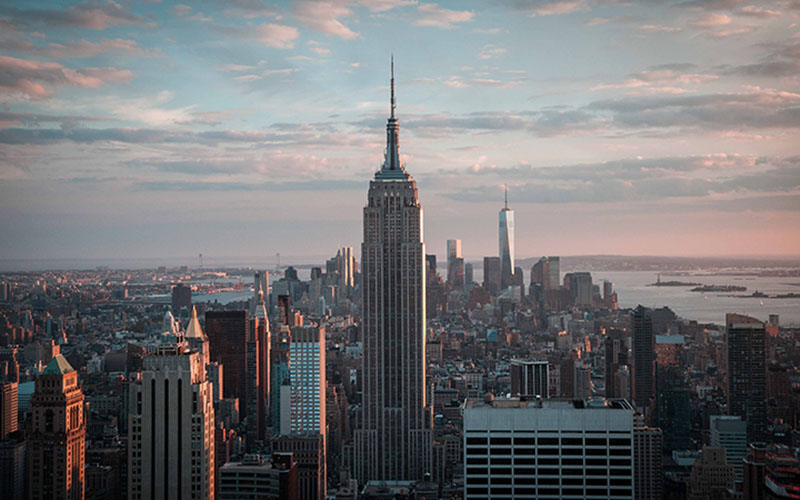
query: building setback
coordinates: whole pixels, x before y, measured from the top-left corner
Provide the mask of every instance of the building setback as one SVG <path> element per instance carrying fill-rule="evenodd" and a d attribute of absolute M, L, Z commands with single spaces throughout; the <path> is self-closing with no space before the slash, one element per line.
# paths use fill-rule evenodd
<path fill-rule="evenodd" d="M 362 360 L 363 405 L 362 422 L 354 437 L 355 477 L 363 484 L 371 480 L 419 480 L 431 469 L 432 446 L 432 407 L 427 403 L 426 374 L 426 304 L 425 245 L 423 241 L 423 215 L 416 184 L 400 162 L 398 143 L 398 122 L 395 115 L 394 80 L 392 73 L 391 115 L 387 124 L 387 143 L 385 161 L 370 183 L 367 204 L 363 210 L 364 230 L 362 251 L 363 331 L 364 353 Z"/>

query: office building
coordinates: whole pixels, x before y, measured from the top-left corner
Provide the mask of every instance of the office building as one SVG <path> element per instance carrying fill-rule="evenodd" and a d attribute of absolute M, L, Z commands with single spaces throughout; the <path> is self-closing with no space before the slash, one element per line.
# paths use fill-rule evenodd
<path fill-rule="evenodd" d="M 766 441 L 767 431 L 765 346 L 766 333 L 764 324 L 756 319 L 738 314 L 726 314 L 726 322 L 728 347 L 727 351 L 728 363 L 728 414 L 741 417 L 747 424 L 748 442 Z"/>
<path fill-rule="evenodd" d="M 465 267 L 463 258 L 459 257 L 453 259 L 448 262 L 448 283 L 452 289 L 463 289 L 465 282 Z"/>
<path fill-rule="evenodd" d="M 633 432 L 633 409 L 627 401 L 598 399 L 586 401 L 574 400 L 521 401 L 517 399 L 496 399 L 488 403 L 468 399 L 463 406 L 464 426 L 464 499 L 530 498 L 547 499 L 567 498 L 632 499 L 634 490 Z"/>
<path fill-rule="evenodd" d="M 325 500 L 327 492 L 327 481 L 325 457 L 325 439 L 323 434 L 315 433 L 306 433 L 302 434 L 282 435 L 272 440 L 273 451 L 291 454 L 297 470 L 297 490 L 299 499 L 308 500 Z"/>
<path fill-rule="evenodd" d="M 270 289 L 269 284 L 269 272 L 265 270 L 260 271 L 256 271 L 254 274 L 254 296 L 262 295 L 265 301 L 268 300 L 269 296 Z"/>
<path fill-rule="evenodd" d="M 727 462 L 733 465 L 737 481 L 741 481 L 743 476 L 743 460 L 748 451 L 747 432 L 747 423 L 737 416 L 719 415 L 713 415 L 709 417 L 710 437 L 710 445 L 716 447 L 721 447 L 725 449 Z"/>
<path fill-rule="evenodd" d="M 539 283 L 544 291 L 557 289 L 561 286 L 560 271 L 560 258 L 556 256 L 542 257 L 531 267 L 531 283 Z"/>
<path fill-rule="evenodd" d="M 178 284 L 172 287 L 172 295 L 171 299 L 172 309 L 175 315 L 179 316 L 182 308 L 186 308 L 188 312 L 192 308 L 192 292 L 191 287 L 179 282 Z"/>
<path fill-rule="evenodd" d="M 285 454 L 275 453 L 271 460 L 256 454 L 246 454 L 240 462 L 229 462 L 221 467 L 219 473 L 219 500 L 298 500 L 297 481 L 297 467 L 293 462 L 291 454 Z"/>
<path fill-rule="evenodd" d="M 29 499 L 36 500 L 59 498 L 70 500 L 83 500 L 85 492 L 84 478 L 86 425 L 84 411 L 84 395 L 78 384 L 78 374 L 61 354 L 56 354 L 36 381 L 36 388 L 31 401 L 32 418 L 28 438 L 28 479 Z"/>
<path fill-rule="evenodd" d="M 794 455 L 791 449 L 783 446 L 772 446 L 767 452 L 767 459 L 764 478 L 764 491 L 766 500 L 784 500 L 800 498 L 800 461 Z"/>
<path fill-rule="evenodd" d="M 570 300 L 572 305 L 580 307 L 588 307 L 593 305 L 593 286 L 592 277 L 589 272 L 575 272 L 573 273 L 567 273 L 564 278 L 564 287 L 569 290 Z"/>
<path fill-rule="evenodd" d="M 635 500 L 642 500 L 661 499 L 663 490 L 662 475 L 662 433 L 660 429 L 648 427 L 643 425 L 636 425 L 634 429 L 634 458 Z"/>
<path fill-rule="evenodd" d="M 290 406 L 289 413 L 289 434 L 315 433 L 325 435 L 325 406 L 326 386 L 325 353 L 325 328 L 317 326 L 296 326 L 292 328 L 289 351 Z"/>
<path fill-rule="evenodd" d="M 499 251 L 501 279 L 500 288 L 503 289 L 513 285 L 513 278 L 515 270 L 515 258 L 514 249 L 515 245 L 514 238 L 514 211 L 508 208 L 508 190 L 506 185 L 505 194 L 505 203 L 504 208 L 499 211 Z"/>
<path fill-rule="evenodd" d="M 474 281 L 474 268 L 473 264 L 469 263 L 464 263 L 464 280 L 466 286 L 470 286 Z"/>
<path fill-rule="evenodd" d="M 0 440 L 0 491 L 4 500 L 22 500 L 28 498 L 27 494 L 26 442 L 23 438 L 23 433 L 20 430 L 4 440 Z M 78 496 L 74 498 L 82 498 Z"/>
<path fill-rule="evenodd" d="M 735 474 L 733 466 L 727 462 L 724 448 L 704 446 L 701 455 L 694 463 L 692 467 L 687 487 L 687 500 L 705 500 L 713 498 L 724 498 L 723 495 L 729 490 L 733 490 L 735 483 Z"/>
<path fill-rule="evenodd" d="M 189 350 L 187 343 L 179 338 L 177 343 L 160 345 L 157 351 L 144 357 L 142 370 L 131 379 L 128 390 L 128 498 L 135 500 L 200 499 L 215 499 L 215 417 L 211 384 L 207 379 L 202 354 Z"/>
<path fill-rule="evenodd" d="M 219 362 L 223 365 L 224 375 L 223 395 L 227 398 L 232 397 L 240 398 L 240 402 L 246 401 L 247 389 L 247 340 L 249 336 L 249 323 L 247 311 L 242 310 L 236 311 L 206 311 L 205 316 L 205 332 L 209 340 L 210 347 L 211 361 Z"/>
<path fill-rule="evenodd" d="M 18 382 L 4 382 L 0 381 L 0 441 L 7 439 L 10 435 L 18 430 Z"/>
<path fill-rule="evenodd" d="M 426 325 L 425 246 L 423 239 L 423 211 L 418 196 L 416 183 L 401 164 L 398 146 L 398 122 L 395 116 L 394 79 L 392 75 L 391 115 L 388 121 L 385 161 L 370 183 L 367 205 L 364 209 L 364 240 L 362 245 L 363 337 L 362 379 L 363 383 L 362 425 L 355 433 L 355 476 L 362 485 L 371 480 L 420 480 L 431 468 L 432 442 L 432 408 L 427 401 L 425 344 Z"/>
<path fill-rule="evenodd" d="M 484 278 L 483 285 L 487 292 L 493 295 L 499 292 L 501 288 L 501 262 L 499 257 L 484 257 L 483 264 L 483 276 Z"/>
<path fill-rule="evenodd" d="M 640 305 L 634 311 L 632 315 L 632 352 L 633 356 L 632 371 L 632 396 L 635 407 L 644 409 L 648 408 L 655 391 L 655 349 L 652 322 L 647 309 Z"/>
<path fill-rule="evenodd" d="M 743 460 L 743 481 L 742 496 L 743 500 L 764 500 L 765 496 L 765 487 L 764 483 L 767 459 L 767 449 L 765 443 L 751 443 L 748 448 L 748 453 Z"/>
<path fill-rule="evenodd" d="M 354 276 L 356 271 L 355 266 L 355 260 L 353 254 L 353 247 L 345 246 L 337 252 L 336 261 L 337 259 L 337 271 L 339 275 L 339 282 L 338 284 L 341 288 L 343 295 L 346 295 L 347 291 L 353 288 L 354 284 Z"/>
<path fill-rule="evenodd" d="M 546 361 L 536 361 L 515 359 L 511 361 L 510 371 L 511 379 L 511 392 L 513 396 L 532 397 L 538 396 L 544 398 L 549 397 L 549 363 Z"/>
<path fill-rule="evenodd" d="M 615 330 L 608 333 L 604 341 L 605 353 L 605 369 L 604 373 L 605 385 L 605 394 L 607 398 L 625 398 L 629 391 L 627 387 L 618 387 L 617 382 L 617 374 L 620 369 L 628 365 L 628 350 L 627 339 L 623 333 Z"/>

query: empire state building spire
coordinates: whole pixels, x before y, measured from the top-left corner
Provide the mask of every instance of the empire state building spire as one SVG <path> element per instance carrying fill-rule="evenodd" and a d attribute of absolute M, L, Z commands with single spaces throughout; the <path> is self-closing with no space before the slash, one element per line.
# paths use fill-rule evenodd
<path fill-rule="evenodd" d="M 399 127 L 397 118 L 395 116 L 396 104 L 394 74 L 394 64 L 392 55 L 391 64 L 391 98 L 390 96 L 391 111 L 390 116 L 387 122 L 387 140 L 385 154 L 385 159 L 381 169 L 376 175 L 376 177 L 383 178 L 406 178 L 407 174 L 400 162 L 399 155 L 399 144 L 398 135 Z"/>

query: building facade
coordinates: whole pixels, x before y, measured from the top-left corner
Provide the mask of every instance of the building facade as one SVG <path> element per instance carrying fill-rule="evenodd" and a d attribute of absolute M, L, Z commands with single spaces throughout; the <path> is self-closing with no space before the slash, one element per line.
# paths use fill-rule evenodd
<path fill-rule="evenodd" d="M 54 499 L 65 500 L 83 500 L 85 493 L 85 447 L 86 425 L 84 411 L 84 396 L 78 384 L 78 374 L 61 354 L 56 354 L 36 381 L 36 388 L 31 401 L 32 418 L 28 443 L 28 477 L 29 499 L 34 500 Z"/>
<path fill-rule="evenodd" d="M 633 409 L 627 401 L 601 399 L 585 401 L 550 400 L 530 402 L 513 399 L 495 399 L 490 404 L 468 399 L 464 405 L 464 499 L 563 498 L 634 499 L 633 422 Z"/>
<path fill-rule="evenodd" d="M 544 398 L 549 397 L 549 363 L 546 361 L 516 360 L 511 361 L 510 373 L 511 377 L 511 389 L 512 395 L 533 397 L 538 396 Z"/>
<path fill-rule="evenodd" d="M 727 351 L 728 363 L 728 414 L 741 417 L 747 424 L 747 442 L 766 441 L 767 435 L 766 379 L 765 344 L 766 332 L 764 324 L 756 319 L 738 314 L 726 314 L 726 322 L 728 347 Z"/>
<path fill-rule="evenodd" d="M 507 189 L 506 187 L 505 206 L 499 213 L 499 253 L 501 268 L 501 282 L 500 284 L 501 290 L 513 285 L 513 277 L 515 272 L 514 211 L 508 208 L 507 197 Z"/>
<path fill-rule="evenodd" d="M 201 353 L 189 351 L 186 342 L 159 346 L 158 352 L 147 355 L 143 361 L 143 370 L 129 384 L 128 416 L 128 498 L 133 500 L 210 499 L 215 498 L 215 420 L 212 385 L 207 379 Z"/>
<path fill-rule="evenodd" d="M 426 306 L 425 245 L 423 239 L 423 211 L 419 201 L 416 183 L 401 164 L 398 145 L 398 122 L 395 116 L 394 79 L 392 74 L 391 115 L 387 124 L 387 143 L 385 161 L 370 183 L 367 206 L 363 207 L 364 231 L 362 249 L 363 333 L 364 351 L 361 374 L 363 386 L 362 424 L 354 435 L 355 477 L 363 484 L 371 480 L 421 479 L 431 466 L 432 442 L 432 407 L 427 403 L 425 346 L 426 340 Z"/>

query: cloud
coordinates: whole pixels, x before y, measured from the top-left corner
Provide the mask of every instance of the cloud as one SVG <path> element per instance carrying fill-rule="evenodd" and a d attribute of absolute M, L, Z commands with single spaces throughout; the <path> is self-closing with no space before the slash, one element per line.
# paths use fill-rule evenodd
<path fill-rule="evenodd" d="M 527 12 L 534 16 L 539 16 L 560 15 L 589 10 L 589 6 L 585 0 L 520 0 L 514 4 L 517 9 Z"/>
<path fill-rule="evenodd" d="M 780 17 L 780 12 L 775 11 L 752 5 L 748 5 L 736 11 L 737 14 L 743 16 L 765 19 Z"/>
<path fill-rule="evenodd" d="M 372 12 L 385 12 L 393 9 L 398 8 L 416 5 L 419 3 L 415 0 L 358 0 L 358 3 L 366 7 Z"/>
<path fill-rule="evenodd" d="M 85 39 L 63 43 L 50 43 L 45 46 L 37 46 L 28 41 L 17 38 L 8 38 L 0 41 L 0 49 L 19 52 L 56 59 L 77 58 L 86 58 L 95 56 L 99 54 L 110 54 L 120 56 L 153 57 L 160 57 L 164 54 L 158 49 L 144 49 L 134 40 L 118 38 L 114 39 L 102 38 L 96 42 L 91 42 Z"/>
<path fill-rule="evenodd" d="M 452 29 L 456 23 L 470 22 L 473 19 L 474 13 L 470 11 L 456 11 L 443 8 L 434 3 L 427 3 L 418 5 L 417 13 L 418 15 L 415 24 L 419 26 L 436 27 L 444 29 Z"/>
<path fill-rule="evenodd" d="M 111 26 L 128 25 L 139 25 L 144 24 L 144 19 L 130 12 L 114 1 L 105 2 L 86 2 L 70 6 L 64 9 L 21 9 L 13 7 L 0 7 L 0 15 L 10 18 L 23 25 L 34 24 L 43 24 L 61 27 L 73 27 L 97 30 L 103 30 Z"/>
<path fill-rule="evenodd" d="M 254 33 L 255 39 L 267 46 L 282 49 L 290 49 L 294 47 L 294 41 L 299 37 L 299 33 L 297 29 L 291 26 L 282 25 L 269 23 L 270 24 L 263 24 L 255 28 Z"/>
<path fill-rule="evenodd" d="M 504 48 L 497 47 L 493 45 L 485 45 L 480 51 L 478 55 L 479 59 L 491 59 L 502 55 L 506 53 L 506 49 Z"/>
<path fill-rule="evenodd" d="M 660 25 L 646 24 L 646 25 L 637 26 L 637 30 L 650 33 L 674 33 L 681 32 L 682 28 L 665 26 Z"/>
<path fill-rule="evenodd" d="M 62 86 L 70 86 L 90 88 L 98 88 L 107 83 L 127 83 L 134 77 L 132 72 L 111 67 L 107 68 L 85 68 L 76 70 L 65 67 L 58 63 L 36 61 L 5 56 L 0 56 L 0 93 L 4 93 L 30 100 L 40 100 L 50 97 L 55 88 Z"/>
<path fill-rule="evenodd" d="M 699 29 L 705 29 L 728 25 L 733 21 L 728 15 L 711 13 L 692 20 L 689 24 L 693 27 Z"/>
<path fill-rule="evenodd" d="M 293 3 L 292 10 L 293 14 L 300 24 L 306 28 L 348 40 L 358 38 L 359 34 L 353 31 L 338 19 L 343 18 L 350 17 L 354 15 L 351 9 L 347 7 L 347 2 L 336 0 L 329 1 L 317 0 L 300 0 Z"/>
<path fill-rule="evenodd" d="M 800 165 L 800 158 L 772 158 L 724 154 L 704 155 L 706 156 L 626 159 L 601 163 L 569 165 L 554 167 L 534 167 L 524 164 L 506 168 L 473 166 L 459 172 L 445 171 L 438 173 L 449 178 L 467 175 L 490 176 L 505 180 L 519 180 L 510 184 L 518 203 L 612 203 L 636 201 L 646 202 L 679 198 L 706 199 L 713 205 L 708 196 L 732 194 L 739 196 L 762 193 L 789 193 L 800 189 L 800 178 L 795 171 Z M 463 188 L 458 191 L 446 193 L 446 197 L 461 201 L 483 201 L 495 197 L 495 187 L 491 181 L 481 180 L 480 185 Z"/>
<path fill-rule="evenodd" d="M 592 91 L 612 89 L 624 89 L 650 87 L 657 85 L 672 84 L 693 85 L 695 86 L 718 79 L 717 75 L 691 73 L 684 73 L 679 70 L 662 66 L 657 68 L 631 74 L 628 79 L 619 82 L 611 83 L 605 83 L 595 86 L 590 89 Z M 673 91 L 677 87 L 672 87 Z"/>
<path fill-rule="evenodd" d="M 59 123 L 63 129 L 71 129 L 82 123 L 89 122 L 96 122 L 108 120 L 107 118 L 94 116 L 70 115 L 55 115 L 35 113 L 28 113 L 8 112 L 0 111 L 0 129 L 23 125 L 27 127 L 38 127 L 43 124 L 48 123 Z"/>

